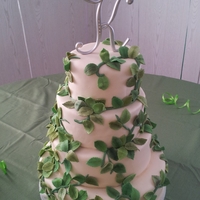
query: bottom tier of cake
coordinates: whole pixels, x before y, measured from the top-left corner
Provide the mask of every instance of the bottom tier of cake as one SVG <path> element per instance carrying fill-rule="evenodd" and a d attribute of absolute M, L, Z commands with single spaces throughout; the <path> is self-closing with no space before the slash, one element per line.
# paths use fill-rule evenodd
<path fill-rule="evenodd" d="M 131 184 L 134 189 L 136 189 L 135 196 L 136 195 L 134 199 L 144 200 L 149 199 L 163 200 L 165 196 L 166 189 L 165 184 L 163 181 L 165 181 L 162 175 L 165 175 L 164 170 L 165 172 L 166 162 L 161 159 L 160 158 L 160 154 L 161 156 L 162 152 L 156 152 L 152 151 L 151 155 L 151 159 L 149 164 L 145 171 L 143 172 L 138 176 L 136 175 L 129 185 Z M 124 200 L 128 199 L 132 200 L 132 198 L 130 197 L 126 197 L 126 190 L 129 188 L 123 189 L 123 186 L 111 187 L 107 186 L 110 188 L 110 192 L 108 192 L 108 188 L 102 187 L 104 188 L 83 186 L 82 185 L 80 186 L 76 186 L 76 188 L 80 191 L 87 191 L 87 199 L 100 200 L 100 199 L 107 200 L 114 200 L 112 199 L 119 200 Z M 55 189 L 55 188 L 52 183 L 52 181 L 55 177 L 60 178 L 64 175 L 56 171 L 50 178 L 46 179 L 45 180 L 46 185 L 51 189 Z M 46 194 L 41 194 L 41 199 L 44 200 L 49 200 L 49 199 Z M 68 195 L 66 195 L 64 199 L 67 200 L 71 200 L 72 198 Z M 59 199 L 57 193 L 55 193 L 55 198 Z M 102 197 L 100 198 L 94 198 L 96 197 Z M 130 194 L 130 190 L 128 193 Z M 139 196 L 138 194 L 139 191 Z M 137 197 L 140 196 L 139 198 Z"/>

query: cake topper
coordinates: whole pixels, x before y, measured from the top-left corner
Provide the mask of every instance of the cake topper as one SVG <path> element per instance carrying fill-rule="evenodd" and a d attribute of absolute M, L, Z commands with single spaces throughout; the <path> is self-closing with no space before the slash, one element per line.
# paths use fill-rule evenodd
<path fill-rule="evenodd" d="M 110 17 L 107 23 L 102 23 L 101 20 L 101 12 L 102 8 L 103 0 L 85 0 L 86 2 L 94 4 L 98 4 L 96 14 L 96 41 L 94 46 L 91 50 L 85 51 L 80 50 L 80 49 L 83 45 L 83 43 L 81 42 L 76 43 L 75 48 L 78 52 L 84 55 L 92 53 L 98 46 L 100 42 L 102 34 L 102 30 L 107 28 L 109 29 L 110 43 L 111 46 L 113 51 L 117 51 L 119 50 L 115 48 L 114 34 L 114 30 L 112 26 L 110 25 L 111 23 L 114 19 L 116 15 L 121 0 L 116 0 Z M 124 42 L 122 46 L 125 46 L 128 42 L 131 39 L 127 38 L 125 42 Z M 132 4 L 134 0 L 126 0 L 127 5 L 128 4 Z"/>

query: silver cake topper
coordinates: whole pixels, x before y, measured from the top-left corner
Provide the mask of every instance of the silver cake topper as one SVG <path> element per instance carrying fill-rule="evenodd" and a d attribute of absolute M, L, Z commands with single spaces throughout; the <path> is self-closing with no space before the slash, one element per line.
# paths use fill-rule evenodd
<path fill-rule="evenodd" d="M 96 41 L 94 46 L 91 50 L 85 51 L 80 50 L 80 49 L 83 45 L 83 43 L 81 42 L 76 43 L 75 48 L 78 52 L 84 55 L 92 53 L 98 46 L 100 42 L 102 34 L 102 30 L 108 28 L 109 28 L 110 44 L 112 48 L 113 51 L 117 51 L 119 50 L 115 48 L 114 34 L 114 30 L 112 26 L 110 25 L 112 21 L 113 21 L 115 17 L 121 0 L 116 0 L 116 1 L 113 8 L 112 13 L 110 17 L 110 18 L 107 23 L 102 23 L 101 20 L 101 12 L 103 0 L 84 0 L 89 3 L 98 4 L 96 14 Z M 131 39 L 127 38 L 125 42 L 124 42 L 122 46 L 125 46 L 128 42 Z M 134 0 L 126 0 L 127 5 L 128 4 L 132 4 Z"/>

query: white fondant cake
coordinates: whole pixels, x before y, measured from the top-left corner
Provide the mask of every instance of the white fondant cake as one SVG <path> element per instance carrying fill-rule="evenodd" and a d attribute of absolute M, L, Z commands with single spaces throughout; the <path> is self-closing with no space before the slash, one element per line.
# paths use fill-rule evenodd
<path fill-rule="evenodd" d="M 49 137 L 49 142 L 45 144 L 40 153 L 40 160 L 38 164 L 38 168 L 42 198 L 53 199 L 67 199 L 86 200 L 90 199 L 99 200 L 123 200 L 127 199 L 132 200 L 139 200 L 143 199 L 148 200 L 163 200 L 165 195 L 165 187 L 169 182 L 166 177 L 167 163 L 162 151 L 164 148 L 160 146 L 157 136 L 152 133 L 155 124 L 149 119 L 146 113 L 146 99 L 145 94 L 141 87 L 141 82 L 144 71 L 140 68 L 140 64 L 144 64 L 143 58 L 139 51 L 138 47 L 120 47 L 118 52 L 112 52 L 111 47 L 101 43 L 95 51 L 88 55 L 82 55 L 75 50 L 67 54 L 66 58 L 63 60 L 66 77 L 64 84 L 59 87 L 56 99 L 56 103 L 52 109 L 53 113 L 48 128 L 47 136 Z M 95 44 L 91 43 L 83 46 L 83 50 L 89 50 Z"/>

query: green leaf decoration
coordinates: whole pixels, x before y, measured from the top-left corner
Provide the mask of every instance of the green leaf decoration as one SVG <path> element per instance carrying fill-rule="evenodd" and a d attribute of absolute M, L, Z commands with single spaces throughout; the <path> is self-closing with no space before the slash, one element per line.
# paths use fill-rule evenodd
<path fill-rule="evenodd" d="M 85 101 L 85 103 L 90 107 L 92 107 L 95 103 L 95 99 L 88 97 L 90 98 L 86 98 Z"/>
<path fill-rule="evenodd" d="M 56 161 L 55 162 L 54 168 L 53 172 L 57 172 L 59 170 L 60 166 L 60 162 Z"/>
<path fill-rule="evenodd" d="M 73 101 L 68 101 L 62 104 L 64 105 L 64 106 L 70 109 L 73 109 L 74 107 L 75 102 Z"/>
<path fill-rule="evenodd" d="M 7 172 L 7 167 L 5 161 L 1 160 L 3 161 L 0 161 L 0 168 L 3 172 L 5 175 Z"/>
<path fill-rule="evenodd" d="M 112 104 L 113 108 L 119 108 L 123 107 L 123 101 L 119 98 L 115 96 L 112 98 Z"/>
<path fill-rule="evenodd" d="M 139 47 L 137 46 L 133 46 L 129 48 L 128 53 L 128 57 L 131 58 L 135 59 L 138 55 L 139 53 Z"/>
<path fill-rule="evenodd" d="M 140 200 L 140 194 L 138 190 L 133 187 L 132 186 L 131 196 L 131 200 Z"/>
<path fill-rule="evenodd" d="M 66 71 L 70 71 L 70 67 L 71 63 L 67 58 L 63 58 L 63 63 L 65 72 Z"/>
<path fill-rule="evenodd" d="M 145 200 L 156 200 L 157 196 L 153 193 L 155 192 L 148 192 L 146 193 L 145 193 L 143 197 L 144 197 Z"/>
<path fill-rule="evenodd" d="M 92 114 L 91 116 L 90 114 L 90 119 L 94 122 L 98 124 L 103 125 L 104 124 L 104 120 L 102 116 L 98 114 Z"/>
<path fill-rule="evenodd" d="M 109 82 L 108 78 L 104 75 L 105 76 L 98 77 L 98 87 L 103 90 L 106 90 L 109 86 Z"/>
<path fill-rule="evenodd" d="M 66 193 L 66 189 L 64 188 L 60 188 L 58 191 L 58 196 L 59 200 L 64 200 Z"/>
<path fill-rule="evenodd" d="M 130 119 L 131 115 L 129 111 L 126 109 L 124 110 L 123 111 L 120 117 L 120 122 L 123 124 L 127 123 Z"/>
<path fill-rule="evenodd" d="M 78 183 L 83 184 L 85 182 L 86 178 L 86 177 L 80 174 L 78 176 L 77 174 L 74 178 L 73 176 L 73 180 L 77 181 Z"/>
<path fill-rule="evenodd" d="M 164 171 L 162 169 L 160 172 L 160 184 L 163 185 L 165 181 L 166 177 L 166 175 Z"/>
<path fill-rule="evenodd" d="M 64 141 L 59 143 L 56 147 L 57 150 L 64 152 L 68 152 L 69 148 L 69 141 L 67 140 Z"/>
<path fill-rule="evenodd" d="M 128 96 L 122 99 L 123 102 L 123 106 L 127 106 L 132 103 L 132 96 Z"/>
<path fill-rule="evenodd" d="M 77 150 L 81 145 L 81 142 L 77 141 L 74 141 L 70 143 L 70 148 L 69 149 L 73 151 Z"/>
<path fill-rule="evenodd" d="M 52 171 L 54 167 L 54 163 L 50 162 L 46 162 L 42 167 L 42 170 L 46 172 Z"/>
<path fill-rule="evenodd" d="M 94 144 L 95 148 L 100 151 L 102 152 L 106 152 L 107 150 L 107 146 L 105 142 L 98 140 L 99 141 L 95 141 Z"/>
<path fill-rule="evenodd" d="M 86 107 L 87 106 L 85 102 L 82 100 L 77 100 L 74 105 L 75 108 L 78 112 L 81 107 Z"/>
<path fill-rule="evenodd" d="M 126 169 L 124 165 L 121 163 L 116 163 L 115 165 L 114 163 L 113 170 L 114 172 L 119 173 L 126 173 Z"/>
<path fill-rule="evenodd" d="M 69 93 L 67 89 L 63 89 L 59 91 L 58 91 L 57 95 L 62 96 L 67 96 Z"/>
<path fill-rule="evenodd" d="M 87 200 L 88 196 L 87 192 L 83 190 L 81 190 L 80 192 L 79 190 L 78 198 L 75 200 Z"/>
<path fill-rule="evenodd" d="M 117 150 L 118 159 L 120 160 L 126 157 L 127 157 L 128 153 L 127 149 L 125 147 L 121 147 L 118 149 Z"/>
<path fill-rule="evenodd" d="M 134 136 L 134 134 L 129 134 L 131 135 L 127 135 L 126 139 L 126 143 L 131 142 Z"/>
<path fill-rule="evenodd" d="M 108 186 L 106 187 L 106 191 L 108 195 L 108 196 L 114 199 L 115 199 L 120 196 L 120 193 L 115 189 L 112 187 Z"/>
<path fill-rule="evenodd" d="M 116 148 L 114 149 L 120 148 L 123 144 L 121 139 L 116 137 L 112 137 L 112 147 Z"/>
<path fill-rule="evenodd" d="M 147 99 L 146 98 L 142 96 L 138 96 L 137 99 L 139 101 L 146 107 L 148 107 L 147 104 Z"/>
<path fill-rule="evenodd" d="M 147 139 L 141 138 L 134 138 L 133 141 L 135 144 L 140 145 L 144 145 L 146 143 Z"/>
<path fill-rule="evenodd" d="M 84 70 L 84 73 L 89 76 L 95 74 L 96 74 L 96 73 L 98 70 L 98 66 L 96 64 L 92 63 L 91 63 L 87 65 Z"/>
<path fill-rule="evenodd" d="M 129 150 L 128 153 L 127 157 L 133 160 L 135 155 L 135 151 L 133 150 Z"/>
<path fill-rule="evenodd" d="M 72 166 L 70 161 L 66 159 L 64 159 L 63 163 L 65 167 L 65 173 L 68 174 L 71 170 Z"/>
<path fill-rule="evenodd" d="M 86 179 L 86 183 L 91 185 L 98 186 L 98 182 L 96 178 L 91 176 L 87 176 Z"/>
<path fill-rule="evenodd" d="M 116 176 L 115 181 L 116 179 L 116 182 L 120 184 L 123 183 L 125 177 L 124 176 L 122 173 L 117 173 Z"/>
<path fill-rule="evenodd" d="M 79 115 L 83 117 L 86 117 L 92 114 L 93 113 L 93 109 L 89 107 L 81 107 L 78 111 Z"/>
<path fill-rule="evenodd" d="M 66 159 L 72 162 L 79 162 L 79 160 L 76 154 L 71 150 L 67 153 L 66 158 Z"/>
<path fill-rule="evenodd" d="M 97 157 L 93 157 L 87 161 L 87 165 L 91 166 L 92 167 L 97 167 L 101 166 L 102 162 L 102 159 Z"/>
<path fill-rule="evenodd" d="M 152 134 L 153 132 L 152 126 L 148 124 L 144 124 L 144 131 Z"/>
<path fill-rule="evenodd" d="M 78 190 L 75 186 L 71 185 L 70 185 L 68 190 L 69 196 L 73 199 L 77 199 L 78 197 Z"/>
<path fill-rule="evenodd" d="M 84 128 L 88 134 L 91 134 L 94 129 L 94 125 L 92 121 L 88 120 L 84 120 L 83 123 Z"/>
<path fill-rule="evenodd" d="M 100 51 L 100 56 L 103 62 L 106 63 L 110 61 L 110 57 L 109 53 L 106 49 L 102 49 L 101 53 Z"/>
<path fill-rule="evenodd" d="M 127 184 L 123 184 L 122 187 L 122 195 L 128 196 L 131 197 L 131 192 L 133 187 L 132 186 L 130 183 L 125 183 Z M 131 198 L 131 200 L 132 200 L 132 199 Z"/>
<path fill-rule="evenodd" d="M 137 64 L 135 63 L 133 63 L 130 67 L 132 76 L 136 76 L 134 75 L 138 74 L 139 68 Z"/>
<path fill-rule="evenodd" d="M 42 170 L 42 174 L 44 178 L 49 178 L 53 172 L 54 171 L 47 171 L 49 172 L 43 171 Z"/>
<path fill-rule="evenodd" d="M 119 49 L 119 52 L 122 58 L 128 58 L 128 52 L 129 48 L 125 46 L 121 46 Z"/>
<path fill-rule="evenodd" d="M 94 112 L 94 113 L 99 114 L 106 110 L 105 105 L 102 103 L 95 103 L 92 107 L 92 108 Z"/>
<path fill-rule="evenodd" d="M 116 150 L 112 147 L 110 148 L 108 148 L 107 153 L 108 157 L 116 161 L 118 160 L 117 151 L 118 150 Z"/>
<path fill-rule="evenodd" d="M 101 169 L 100 173 L 103 174 L 109 172 L 113 169 L 113 163 L 109 162 L 105 164 Z"/>
<path fill-rule="evenodd" d="M 71 71 L 65 72 L 66 74 L 66 79 L 71 82 L 73 82 L 73 77 Z"/>
<path fill-rule="evenodd" d="M 144 75 L 144 69 L 140 69 L 138 72 L 138 79 L 141 79 Z"/>
<path fill-rule="evenodd" d="M 106 38 L 106 39 L 101 42 L 106 45 L 110 45 L 110 38 Z"/>
<path fill-rule="evenodd" d="M 144 66 L 145 62 L 143 56 L 141 54 L 139 55 L 135 58 L 135 60 L 138 66 L 140 66 L 140 64 L 143 64 Z"/>
<path fill-rule="evenodd" d="M 58 134 L 59 142 L 64 142 L 66 140 L 70 140 L 68 141 L 72 140 L 73 136 L 72 138 L 72 134 L 71 136 L 63 127 L 59 127 L 57 128 Z"/>
<path fill-rule="evenodd" d="M 126 81 L 126 85 L 127 87 L 131 87 L 135 86 L 136 82 L 136 81 L 135 77 L 131 77 Z"/>
<path fill-rule="evenodd" d="M 64 183 L 61 185 L 68 187 L 68 186 L 70 183 L 72 179 L 70 174 L 64 173 L 62 181 Z"/>
<path fill-rule="evenodd" d="M 125 148 L 126 150 L 130 150 L 137 151 L 138 149 L 134 143 L 133 142 L 129 142 L 125 144 Z"/>
<path fill-rule="evenodd" d="M 106 65 L 111 68 L 115 70 L 120 71 L 120 67 L 121 69 L 120 64 L 120 63 L 115 61 L 113 62 L 107 62 Z"/>
<path fill-rule="evenodd" d="M 96 195 L 94 200 L 103 200 L 101 197 L 97 196 Z"/>
<path fill-rule="evenodd" d="M 118 129 L 122 128 L 122 124 L 120 122 L 116 121 L 114 122 L 110 122 L 109 125 L 111 129 L 116 130 L 120 130 Z"/>
<path fill-rule="evenodd" d="M 126 61 L 120 58 L 114 56 L 109 60 L 112 62 L 117 62 L 121 64 L 125 63 Z"/>
<path fill-rule="evenodd" d="M 129 183 L 135 178 L 136 174 L 132 174 L 128 175 L 123 181 L 123 184 Z"/>
<path fill-rule="evenodd" d="M 52 180 L 52 184 L 57 188 L 61 186 L 62 184 L 62 178 L 55 178 Z"/>

